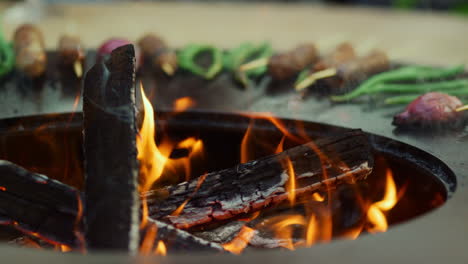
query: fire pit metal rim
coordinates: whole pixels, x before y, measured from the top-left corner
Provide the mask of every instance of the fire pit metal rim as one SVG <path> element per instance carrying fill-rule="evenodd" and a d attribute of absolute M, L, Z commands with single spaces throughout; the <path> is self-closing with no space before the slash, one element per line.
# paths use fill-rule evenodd
<path fill-rule="evenodd" d="M 437 175 L 437 180 L 444 185 L 447 191 L 447 198 L 451 198 L 456 190 L 457 184 L 457 176 L 442 160 L 427 152 L 418 148 L 394 139 L 364 131 L 369 137 L 371 144 L 376 151 L 390 155 L 406 159 L 416 164 L 423 169 L 428 171 L 430 175 Z M 157 121 L 159 125 L 167 124 L 169 117 L 171 125 L 191 127 L 202 126 L 205 128 L 212 128 L 235 129 L 243 131 L 249 126 L 251 117 L 262 116 L 262 113 L 253 115 L 250 113 L 232 113 L 197 111 L 193 111 L 180 113 L 176 113 L 169 111 L 157 111 Z M 65 113 L 41 115 L 33 115 L 29 116 L 0 119 L 0 136 L 11 131 L 14 127 L 18 133 L 22 132 L 26 133 L 42 125 L 47 124 L 47 129 L 66 129 L 73 127 L 81 126 L 83 117 L 81 112 L 76 112 L 72 113 Z M 328 124 L 302 120 L 294 120 L 287 118 L 279 118 L 286 126 L 289 129 L 295 130 L 298 121 L 308 125 L 307 133 L 313 136 L 322 135 L 324 136 L 330 133 L 342 133 L 352 129 Z M 260 119 L 254 124 L 256 128 L 269 129 L 276 129 L 269 121 Z"/>

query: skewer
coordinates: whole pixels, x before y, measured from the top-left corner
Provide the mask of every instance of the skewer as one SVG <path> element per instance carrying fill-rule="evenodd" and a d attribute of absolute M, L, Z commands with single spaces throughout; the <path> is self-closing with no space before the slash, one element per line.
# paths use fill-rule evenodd
<path fill-rule="evenodd" d="M 171 64 L 167 63 L 163 63 L 161 66 L 161 68 L 164 72 L 165 73 L 169 76 L 172 76 L 174 74 L 175 70 L 173 66 Z"/>
<path fill-rule="evenodd" d="M 244 72 L 249 70 L 254 69 L 265 66 L 268 64 L 269 60 L 269 58 L 261 58 L 254 60 L 242 65 L 239 67 L 239 71 Z"/>
<path fill-rule="evenodd" d="M 295 90 L 297 91 L 301 91 L 313 84 L 318 80 L 335 76 L 338 72 L 336 68 L 330 68 L 320 71 L 316 72 L 308 76 L 304 79 L 295 85 Z"/>
<path fill-rule="evenodd" d="M 462 106 L 454 110 L 457 112 L 460 112 L 468 110 L 468 104 L 463 106 Z"/>
<path fill-rule="evenodd" d="M 83 68 L 82 64 L 80 60 L 76 60 L 73 65 L 73 68 L 75 73 L 78 78 L 81 78 L 83 74 Z"/>

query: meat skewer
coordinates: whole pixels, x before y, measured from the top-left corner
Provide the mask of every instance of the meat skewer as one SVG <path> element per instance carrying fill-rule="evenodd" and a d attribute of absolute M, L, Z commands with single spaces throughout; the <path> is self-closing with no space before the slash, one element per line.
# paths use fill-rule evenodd
<path fill-rule="evenodd" d="M 167 75 L 172 76 L 177 69 L 178 65 L 177 57 L 176 53 L 172 50 L 170 50 L 164 40 L 154 34 L 148 34 L 139 40 L 138 44 L 141 50 L 142 54 L 144 58 L 150 60 L 152 67 L 159 68 L 167 74 Z"/>
<path fill-rule="evenodd" d="M 303 71 L 303 74 L 311 74 L 302 80 L 301 79 L 301 74 L 298 79 L 297 85 L 295 87 L 296 91 L 300 91 L 311 85 L 315 82 L 317 78 L 324 78 L 328 76 L 336 74 L 335 68 L 342 64 L 347 63 L 357 58 L 355 50 L 351 44 L 347 42 L 337 45 L 336 49 L 326 56 L 325 56 L 318 62 L 314 65 L 307 69 Z"/>
<path fill-rule="evenodd" d="M 42 33 L 38 28 L 33 25 L 29 24 L 24 24 L 15 31 L 13 39 L 14 49 L 16 56 L 16 68 L 23 72 L 28 76 L 32 78 L 36 78 L 42 76 L 46 70 L 47 62 L 47 58 L 45 49 L 45 45 Z"/>
<path fill-rule="evenodd" d="M 468 104 L 463 106 L 462 106 L 455 109 L 456 113 L 457 112 L 467 111 L 468 109 Z"/>
<path fill-rule="evenodd" d="M 75 36 L 63 35 L 60 39 L 58 44 L 59 60 L 59 64 L 63 67 L 72 67 L 77 77 L 81 78 L 83 74 L 83 65 L 85 57 L 85 52 L 83 48 L 82 44 L 79 38 Z"/>
<path fill-rule="evenodd" d="M 319 58 L 319 54 L 318 50 L 314 44 L 310 43 L 306 43 L 298 46 L 292 50 L 282 53 L 274 55 L 269 58 L 262 58 L 258 60 L 253 61 L 243 65 L 238 69 L 241 71 L 245 71 L 260 67 L 267 65 L 269 74 L 271 74 L 272 78 L 276 80 L 285 80 L 292 77 L 303 69 L 307 66 L 316 62 Z"/>
<path fill-rule="evenodd" d="M 385 52 L 376 50 L 366 56 L 354 59 L 341 64 L 334 65 L 330 68 L 315 72 L 296 84 L 295 90 L 300 91 L 308 87 L 318 80 L 323 79 L 327 79 L 331 87 L 343 87 L 343 84 L 355 82 L 362 80 L 373 74 L 387 70 L 390 68 L 390 64 L 389 59 Z"/>

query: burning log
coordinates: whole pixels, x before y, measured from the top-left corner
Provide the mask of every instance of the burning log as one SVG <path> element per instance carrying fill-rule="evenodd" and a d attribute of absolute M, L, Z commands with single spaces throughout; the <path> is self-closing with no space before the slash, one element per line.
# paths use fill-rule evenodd
<path fill-rule="evenodd" d="M 13 226 L 28 235 L 53 244 L 61 244 L 76 249 L 81 247 L 79 236 L 82 231 L 79 204 L 81 200 L 79 191 L 69 186 L 48 178 L 43 175 L 31 172 L 8 161 L 0 160 L 0 205 L 0 224 Z M 185 231 L 177 229 L 158 220 L 148 219 L 148 229 L 157 227 L 153 242 L 163 241 L 168 247 L 168 251 L 177 252 L 194 249 L 206 251 L 224 251 L 220 245 L 194 236 Z"/>
<path fill-rule="evenodd" d="M 80 228 L 77 221 L 80 194 L 78 190 L 57 181 L 50 179 L 43 175 L 30 172 L 21 167 L 7 161 L 0 160 L 0 224 L 5 225 L 11 225 L 25 233 L 35 236 L 40 236 L 43 240 L 56 241 L 77 248 L 80 242 L 74 234 L 75 228 Z"/>
<path fill-rule="evenodd" d="M 84 216 L 87 247 L 91 249 L 104 249 L 121 250 L 136 253 L 139 241 L 139 204 L 137 187 L 138 169 L 136 142 L 137 135 L 135 97 L 135 53 L 132 45 L 127 45 L 115 49 L 108 60 L 99 62 L 87 73 L 84 86 L 83 97 L 84 126 L 85 181 L 85 202 L 86 208 Z"/>
<path fill-rule="evenodd" d="M 159 242 L 163 242 L 165 246 L 170 251 L 176 252 L 197 250 L 198 251 L 224 252 L 224 250 L 220 244 L 214 243 L 195 236 L 183 230 L 178 229 L 170 225 L 160 221 L 152 219 L 148 219 L 147 232 L 152 232 L 149 230 L 155 230 L 156 238 L 148 240 L 150 247 L 156 246 Z M 142 243 L 142 248 L 145 247 L 145 240 Z M 144 255 L 145 250 L 141 250 Z M 149 237 L 146 235 L 145 239 Z"/>
<path fill-rule="evenodd" d="M 263 208 L 284 202 L 293 193 L 299 197 L 310 194 L 320 189 L 328 188 L 342 182 L 353 182 L 364 178 L 372 172 L 373 159 L 367 138 L 361 131 L 355 131 L 338 136 L 322 139 L 292 148 L 281 153 L 239 165 L 233 168 L 207 174 L 201 178 L 186 182 L 157 191 L 148 194 L 149 212 L 151 217 L 165 220 L 179 228 L 185 229 L 216 221 L 220 222 L 244 214 L 258 211 Z M 285 166 L 289 161 L 295 175 Z M 168 197 L 160 201 L 160 194 L 164 194 Z M 290 185 L 293 180 L 295 185 Z"/>

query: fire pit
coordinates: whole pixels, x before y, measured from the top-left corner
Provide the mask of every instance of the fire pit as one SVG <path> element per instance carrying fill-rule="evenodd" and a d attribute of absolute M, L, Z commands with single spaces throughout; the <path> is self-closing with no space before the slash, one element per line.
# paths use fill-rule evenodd
<path fill-rule="evenodd" d="M 359 187 L 359 193 L 354 192 L 353 185 L 344 185 L 333 191 L 336 200 L 332 203 L 335 208 L 325 211 L 333 216 L 332 227 L 334 236 L 321 239 L 344 238 L 356 238 L 361 232 L 363 217 L 362 209 L 355 199 L 359 198 L 377 202 L 383 196 L 386 180 L 386 172 L 391 171 L 397 187 L 399 200 L 387 216 L 390 225 L 406 221 L 425 213 L 440 205 L 455 192 L 456 180 L 452 172 L 438 159 L 409 145 L 376 135 L 368 134 L 375 157 L 375 168 L 365 184 Z M 39 172 L 68 184 L 78 187 L 82 186 L 82 158 L 81 149 L 82 143 L 81 134 L 82 114 L 60 114 L 62 115 L 39 116 L 17 119 L 4 119 L 1 133 L 0 158 L 11 161 L 31 170 Z M 275 147 L 281 139 L 283 134 L 270 120 L 243 115 L 217 114 L 198 112 L 188 112 L 176 114 L 168 112 L 157 113 L 157 126 L 165 129 L 159 133 L 171 135 L 173 141 L 180 141 L 188 137 L 195 137 L 204 143 L 204 163 L 191 167 L 190 175 L 200 175 L 205 171 L 214 171 L 234 166 L 240 162 L 242 141 L 248 128 L 257 139 L 256 143 L 264 146 Z M 301 126 L 311 140 L 349 132 L 349 129 L 311 122 L 300 122 L 293 120 L 278 120 L 294 135 L 298 135 Z M 233 235 L 224 237 L 219 228 L 194 230 L 195 234 L 217 240 L 228 239 L 232 240 Z M 269 214 L 296 216 L 302 211 L 299 205 L 295 210 L 284 208 L 268 212 L 261 216 L 267 219 Z M 250 158 L 255 159 L 269 154 L 266 147 L 257 148 L 258 152 Z M 287 142 L 285 146 L 297 145 L 305 142 Z M 30 152 L 17 151 L 29 148 Z M 315 200 L 316 206 L 321 203 Z M 184 156 L 183 151 L 179 155 Z"/>
<path fill-rule="evenodd" d="M 366 133 L 372 155 L 367 163 L 356 163 L 357 167 L 346 161 L 343 166 L 336 163 L 326 165 L 342 171 L 328 179 L 321 176 L 318 182 L 309 182 L 307 186 L 317 186 L 306 201 L 298 199 L 297 204 L 284 207 L 269 207 L 270 202 L 261 203 L 265 208 L 260 214 L 241 208 L 234 221 L 252 224 L 245 229 L 246 224 L 227 238 L 223 235 L 227 229 L 224 221 L 206 222 L 172 222 L 171 218 L 164 218 L 179 228 L 188 229 L 191 234 L 222 245 L 225 250 L 238 253 L 248 245 L 255 247 L 292 248 L 342 238 L 355 238 L 364 231 L 371 232 L 384 231 L 386 226 L 404 222 L 438 207 L 454 194 L 457 180 L 450 169 L 439 160 L 427 153 L 400 142 Z M 177 142 L 176 148 L 169 153 L 172 160 L 189 158 L 189 166 L 185 166 L 183 175 L 189 180 L 189 175 L 203 175 L 197 180 L 186 184 L 193 187 L 195 194 L 204 183 L 217 178 L 209 174 L 204 177 L 206 171 L 216 171 L 275 153 L 283 153 L 283 149 L 293 149 L 309 142 L 315 142 L 319 147 L 312 152 L 317 154 L 324 150 L 328 158 L 327 144 L 331 144 L 333 153 L 337 147 L 331 143 L 320 141 L 329 137 L 338 142 L 337 136 L 349 135 L 361 137 L 360 132 L 318 123 L 276 119 L 261 116 L 196 113 L 158 113 L 158 127 L 162 127 L 160 135 L 169 135 L 169 141 Z M 81 154 L 81 115 L 72 114 L 4 120 L 4 158 L 33 171 L 39 172 L 78 188 L 83 184 L 81 177 L 83 158 Z M 271 218 L 286 216 L 288 221 L 292 221 L 290 232 L 286 236 L 275 234 L 275 230 L 262 230 L 257 225 L 284 224 Z M 203 142 L 206 162 L 192 164 L 190 157 L 194 152 L 198 141 Z M 176 217 L 187 208 L 197 207 L 190 201 L 196 196 L 188 195 L 183 203 L 176 204 L 176 210 L 169 216 Z M 164 198 L 165 192 L 147 195 L 150 216 L 155 215 L 150 203 Z M 311 202 L 317 208 L 324 200 L 331 206 L 313 214 L 306 213 Z M 79 220 L 81 206 L 79 202 L 70 207 L 62 200 L 64 206 Z M 15 218 L 13 223 L 6 215 L 1 221 L 24 230 L 21 221 Z M 231 220 L 232 210 L 226 213 L 213 206 L 221 215 L 215 220 Z M 59 230 L 49 223 L 39 222 L 37 230 Z M 16 198 L 22 199 L 25 194 L 26 206 L 31 196 L 15 190 Z M 234 167 L 231 171 L 256 168 L 254 162 L 247 166 Z M 321 234 L 324 229 L 316 227 L 316 221 L 319 226 L 328 223 L 328 234 Z M 68 250 L 67 246 L 77 246 L 60 241 L 60 250 Z M 11 191 L 10 186 L 2 186 L 1 191 L 8 196 Z M 362 174 L 368 166 L 373 167 L 372 175 Z M 31 235 L 42 237 L 43 233 L 30 229 Z M 34 176 L 35 184 L 50 185 Z M 272 199 L 286 199 L 285 195 L 267 196 Z M 26 154 L 17 150 L 32 147 L 34 148 Z M 345 153 L 359 148 L 348 147 L 343 149 Z M 170 188 L 165 190 L 171 195 L 178 191 Z M 144 242 L 152 231 L 147 229 L 144 236 Z M 196 142 L 187 145 L 183 143 L 190 138 Z M 163 180 L 178 182 L 185 180 L 169 178 Z M 160 247 L 158 242 L 156 250 L 165 250 L 167 246 Z M 223 208 L 225 200 L 220 198 L 218 202 Z M 362 179 L 359 175 L 364 175 L 365 183 L 355 181 Z M 253 227 L 262 234 L 252 234 Z M 286 182 L 284 188 L 299 189 L 295 187 L 288 187 Z M 348 171 L 356 177 L 350 179 Z M 287 173 L 295 173 L 289 167 Z M 321 218 L 334 219 L 326 222 Z M 336 162 L 343 161 L 340 155 Z M 304 173 L 298 177 L 309 177 Z M 245 256 L 257 254 L 248 252 Z M 156 246 L 151 244 L 150 251 Z M 384 217 L 385 225 L 380 221 Z M 34 217 L 34 210 L 29 213 Z M 320 230 L 317 235 L 313 230 Z M 268 255 L 275 256 L 276 252 Z"/>

